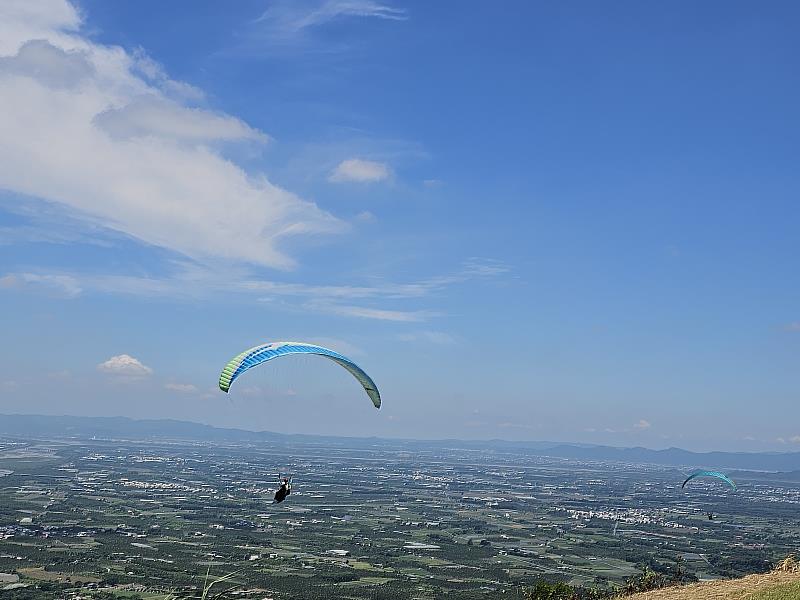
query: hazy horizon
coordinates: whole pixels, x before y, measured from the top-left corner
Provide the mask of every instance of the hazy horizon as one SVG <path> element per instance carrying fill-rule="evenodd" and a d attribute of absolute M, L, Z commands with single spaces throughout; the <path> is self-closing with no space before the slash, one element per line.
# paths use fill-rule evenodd
<path fill-rule="evenodd" d="M 0 3 L 0 309 L 4 317 L 0 355 L 0 412 L 183 419 L 223 427 L 341 436 L 537 440 L 695 450 L 800 451 L 800 249 L 797 163 L 800 37 L 795 33 L 800 7 L 794 3 L 615 4 L 453 3 L 376 0 L 249 0 L 232 4 L 25 0 Z M 349 355 L 375 379 L 384 400 L 377 412 L 349 374 L 322 359 L 292 358 L 246 373 L 227 396 L 216 387 L 220 371 L 231 357 L 258 343 L 303 339 Z"/>

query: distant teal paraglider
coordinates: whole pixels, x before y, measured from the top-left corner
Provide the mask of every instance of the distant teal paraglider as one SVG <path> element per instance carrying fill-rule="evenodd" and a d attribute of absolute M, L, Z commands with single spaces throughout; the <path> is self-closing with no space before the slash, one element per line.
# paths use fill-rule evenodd
<path fill-rule="evenodd" d="M 689 475 L 682 484 L 683 489 L 689 481 L 699 477 L 711 477 L 719 479 L 726 483 L 735 490 L 737 489 L 736 484 L 726 475 L 720 472 L 703 470 L 696 470 Z"/>
<path fill-rule="evenodd" d="M 221 390 L 227 393 L 235 380 L 243 373 L 251 368 L 280 357 L 293 354 L 309 354 L 321 356 L 330 359 L 344 368 L 358 380 L 376 408 L 381 408 L 381 397 L 376 385 L 369 375 L 350 359 L 332 350 L 312 344 L 301 342 L 274 342 L 251 348 L 241 353 L 228 362 L 221 374 L 219 380 L 219 386 Z"/>

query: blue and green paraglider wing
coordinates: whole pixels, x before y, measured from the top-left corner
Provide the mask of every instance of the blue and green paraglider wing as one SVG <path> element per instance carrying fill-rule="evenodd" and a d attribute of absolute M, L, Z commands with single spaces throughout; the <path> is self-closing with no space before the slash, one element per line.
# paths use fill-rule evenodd
<path fill-rule="evenodd" d="M 720 472 L 703 470 L 696 470 L 690 474 L 682 484 L 683 489 L 689 481 L 699 477 L 711 477 L 719 479 L 731 486 L 735 491 L 737 488 L 736 484 L 726 475 Z"/>
<path fill-rule="evenodd" d="M 219 386 L 221 390 L 227 393 L 235 380 L 244 372 L 256 366 L 277 358 L 293 354 L 311 354 L 325 357 L 335 362 L 344 368 L 359 381 L 376 408 L 381 408 L 381 397 L 376 385 L 369 375 L 350 359 L 332 350 L 312 344 L 300 342 L 273 342 L 246 350 L 229 361 L 221 373 L 219 380 Z"/>

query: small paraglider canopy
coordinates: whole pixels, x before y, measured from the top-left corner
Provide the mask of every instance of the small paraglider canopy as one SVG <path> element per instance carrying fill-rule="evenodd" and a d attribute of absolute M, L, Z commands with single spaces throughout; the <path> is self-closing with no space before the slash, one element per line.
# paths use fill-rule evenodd
<path fill-rule="evenodd" d="M 736 484 L 726 475 L 720 472 L 704 470 L 697 470 L 693 472 L 686 478 L 681 487 L 684 488 L 689 481 L 699 477 L 710 477 L 719 479 L 728 484 L 732 489 L 736 490 L 737 488 Z"/>
<path fill-rule="evenodd" d="M 221 374 L 219 380 L 219 386 L 221 390 L 227 393 L 235 380 L 244 372 L 256 366 L 277 358 L 293 354 L 309 354 L 321 356 L 330 359 L 344 368 L 359 381 L 376 408 L 381 408 L 381 397 L 376 385 L 369 375 L 350 359 L 332 350 L 312 344 L 301 342 L 274 342 L 251 348 L 241 353 L 228 362 Z"/>

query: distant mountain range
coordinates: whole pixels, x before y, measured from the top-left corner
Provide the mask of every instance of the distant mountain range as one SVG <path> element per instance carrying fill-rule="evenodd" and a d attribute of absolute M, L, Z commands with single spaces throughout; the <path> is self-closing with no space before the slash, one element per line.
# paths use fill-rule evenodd
<path fill-rule="evenodd" d="M 221 428 L 180 420 L 137 420 L 124 417 L 91 417 L 24 415 L 0 415 L 0 435 L 42 438 L 89 437 L 127 439 L 171 439 L 226 442 L 318 443 L 339 446 L 376 446 L 412 450 L 416 449 L 453 448 L 484 450 L 488 452 L 512 452 L 584 461 L 612 461 L 682 467 L 702 467 L 777 472 L 800 472 L 800 452 L 775 453 L 717 452 L 698 453 L 676 448 L 653 450 L 641 447 L 621 448 L 607 446 L 537 441 L 525 442 L 514 442 L 502 440 L 477 441 L 457 440 L 422 440 L 374 438 L 353 438 L 296 434 L 285 434 L 265 431 L 257 432 L 238 429 Z"/>

